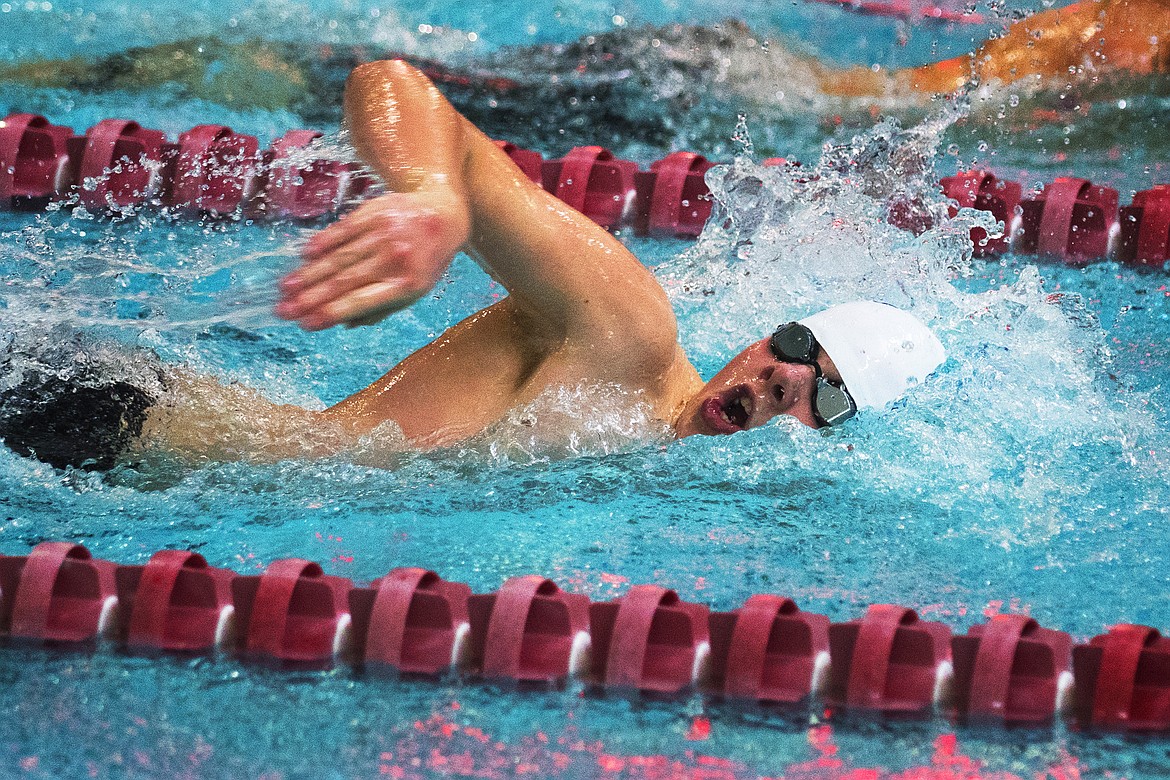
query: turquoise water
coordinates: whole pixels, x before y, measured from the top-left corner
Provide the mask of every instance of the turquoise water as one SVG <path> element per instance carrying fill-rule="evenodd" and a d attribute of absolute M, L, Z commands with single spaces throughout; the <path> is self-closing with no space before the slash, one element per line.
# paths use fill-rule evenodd
<path fill-rule="evenodd" d="M 1169 178 L 1159 164 L 1170 158 L 1156 126 L 1166 103 L 1154 84 L 1126 100 L 1096 101 L 1087 112 L 1025 132 L 1017 114 L 993 123 L 980 103 L 958 126 L 900 132 L 854 116 L 836 126 L 834 106 L 744 110 L 756 158 L 781 152 L 815 165 L 826 140 L 848 145 L 839 154 L 864 162 L 851 185 L 825 174 L 815 190 L 743 160 L 712 177 L 729 230 L 710 230 L 697 244 L 625 240 L 664 283 L 676 304 L 684 346 L 705 376 L 777 323 L 862 294 L 912 308 L 933 323 L 952 356 L 940 374 L 883 417 L 864 416 L 828 436 L 783 422 L 732 437 L 666 442 L 589 392 L 524 410 L 538 420 L 579 413 L 594 423 L 589 434 L 564 447 L 506 425 L 490 439 L 434 454 L 383 453 L 385 469 L 344 461 L 125 468 L 107 476 L 61 472 L 0 450 L 0 553 L 19 554 L 45 539 L 76 539 L 102 558 L 138 564 L 163 546 L 198 550 L 212 563 L 250 574 L 278 557 L 318 560 L 328 572 L 366 582 L 399 565 L 425 566 L 485 593 L 513 574 L 540 573 L 600 601 L 643 581 L 674 588 L 685 598 L 729 610 L 757 591 L 790 594 L 804 608 L 848 620 L 874 601 L 905 604 L 960 631 L 998 611 L 1024 612 L 1084 639 L 1124 620 L 1168 627 L 1166 533 L 1170 301 L 1167 274 L 1098 263 L 1080 270 L 1022 257 L 972 261 L 960 248 L 970 214 L 914 238 L 883 223 L 884 199 L 907 193 L 938 210 L 931 179 L 978 158 L 1030 185 L 1072 171 L 1131 192 Z M 637 701 L 585 691 L 514 692 L 471 681 L 370 680 L 345 667 L 318 673 L 282 673 L 223 658 L 158 659 L 6 648 L 0 655 L 0 776 L 333 777 L 417 776 L 714 777 L 947 777 L 947 771 L 992 777 L 1162 777 L 1170 767 L 1166 741 L 1085 736 L 1065 730 L 1005 731 L 956 727 L 941 718 L 914 724 L 820 718 L 823 713 L 758 711 L 703 700 Z M 307 227 L 174 220 L 149 210 L 114 223 L 76 213 L 0 214 L 1 324 L 5 337 L 62 322 L 157 351 L 166 361 L 259 388 L 271 399 L 317 407 L 342 399 L 502 291 L 463 257 L 431 297 L 378 327 L 307 335 L 271 317 L 272 282 L 291 266 Z M 462 5 L 416 5 L 391 11 L 371 3 L 257 3 L 225 15 L 208 2 L 167 6 L 90 3 L 82 10 L 44 3 L 0 5 L 0 60 L 118 49 L 197 34 L 281 40 L 379 42 L 425 55 L 464 57 L 512 44 L 564 41 L 624 24 L 740 17 L 762 34 L 851 63 L 905 64 L 962 52 L 988 27 L 911 26 L 850 16 L 821 6 L 539 3 L 488 11 Z M 104 116 L 128 115 L 173 134 L 198 122 L 219 121 L 267 140 L 304 122 L 290 112 L 232 109 L 159 91 L 94 95 L 0 84 L 0 113 L 32 109 L 81 130 Z M 738 151 L 736 102 L 724 95 L 683 118 L 674 141 L 727 160 Z M 632 143 L 622 151 L 646 163 L 663 152 Z M 903 122 L 911 127 L 927 109 L 906 110 Z M 423 35 L 420 24 L 455 28 Z"/>

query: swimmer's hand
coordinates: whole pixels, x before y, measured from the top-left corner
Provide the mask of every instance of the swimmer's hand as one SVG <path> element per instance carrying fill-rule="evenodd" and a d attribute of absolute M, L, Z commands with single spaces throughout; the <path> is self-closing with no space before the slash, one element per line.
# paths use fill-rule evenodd
<path fill-rule="evenodd" d="M 454 191 L 429 189 L 424 192 L 390 193 L 370 200 L 344 218 L 313 236 L 302 251 L 303 264 L 279 282 L 280 300 L 274 312 L 280 318 L 297 321 L 305 330 L 317 331 L 341 324 L 352 326 L 372 324 L 412 304 L 433 288 L 468 237 L 471 219 L 464 198 Z"/>

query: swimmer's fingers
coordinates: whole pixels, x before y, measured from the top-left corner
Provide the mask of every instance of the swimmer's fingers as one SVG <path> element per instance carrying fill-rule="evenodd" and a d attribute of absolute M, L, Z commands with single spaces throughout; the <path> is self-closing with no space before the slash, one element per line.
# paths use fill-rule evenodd
<path fill-rule="evenodd" d="M 377 208 L 381 205 L 376 200 L 365 204 L 335 223 L 313 235 L 302 250 L 302 257 L 307 265 L 328 256 L 352 241 L 360 239 L 383 225 L 386 218 L 383 208 Z"/>
<path fill-rule="evenodd" d="M 312 285 L 289 295 L 277 305 L 276 314 L 287 319 L 299 319 L 306 313 L 324 306 L 330 302 L 358 288 L 384 281 L 397 281 L 405 288 L 420 295 L 437 280 L 406 272 L 404 260 L 411 247 L 402 245 L 390 248 L 383 248 L 382 252 L 351 263 L 333 273 L 318 280 Z"/>
<path fill-rule="evenodd" d="M 376 312 L 372 314 L 356 319 L 345 322 L 345 328 L 353 328 L 373 325 L 379 323 L 392 313 L 392 311 L 386 311 Z"/>
<path fill-rule="evenodd" d="M 414 208 L 404 211 L 400 201 L 389 201 L 384 197 L 366 204 L 357 211 L 313 237 L 302 253 L 304 261 L 301 267 L 281 280 L 279 287 L 283 296 L 292 296 L 339 273 L 351 265 L 377 255 L 383 257 L 386 265 L 385 277 L 399 273 L 396 267 L 404 258 L 425 259 L 430 268 L 418 268 L 419 272 L 437 277 L 438 266 L 445 267 L 466 237 L 467 229 L 463 218 L 451 213 L 444 214 L 430 207 Z"/>
<path fill-rule="evenodd" d="M 368 227 L 357 221 L 353 221 L 347 216 L 340 221 L 314 234 L 306 243 L 301 252 L 302 261 L 306 264 L 310 264 L 329 255 L 367 232 Z"/>
<path fill-rule="evenodd" d="M 407 280 L 398 279 L 382 281 L 355 289 L 300 318 L 301 327 L 311 331 L 322 330 L 341 323 L 357 325 L 371 321 L 376 322 L 390 314 L 408 307 L 425 294 Z"/>
<path fill-rule="evenodd" d="M 429 197 L 423 197 L 417 194 L 389 193 L 363 203 L 360 207 L 337 222 L 313 235 L 306 243 L 301 252 L 303 260 L 308 265 L 330 256 L 353 242 L 372 234 L 388 235 L 418 223 L 443 218 L 442 211 L 452 211 L 450 204 L 443 208 L 443 198 L 433 194 Z M 455 215 L 448 213 L 447 220 Z"/>
<path fill-rule="evenodd" d="M 305 264 L 281 280 L 278 288 L 284 298 L 294 298 L 310 288 L 345 272 L 355 265 L 367 262 L 372 258 L 389 265 L 395 257 L 401 256 L 410 249 L 404 242 L 395 242 L 379 233 L 365 233 L 352 239 L 331 253 Z"/>
<path fill-rule="evenodd" d="M 296 320 L 306 329 L 318 330 L 338 324 L 356 325 L 375 322 L 421 298 L 438 280 L 467 238 L 470 228 L 470 215 L 460 194 L 443 190 L 433 190 L 423 193 L 391 193 L 371 200 L 332 226 L 312 237 L 302 253 L 303 265 L 282 280 L 276 314 L 282 318 Z"/>

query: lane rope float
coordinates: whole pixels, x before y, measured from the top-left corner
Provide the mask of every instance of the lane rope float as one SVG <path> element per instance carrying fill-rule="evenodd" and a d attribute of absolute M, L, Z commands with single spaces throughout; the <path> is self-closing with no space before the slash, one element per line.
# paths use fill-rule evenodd
<path fill-rule="evenodd" d="M 247 219 L 317 220 L 338 214 L 367 191 L 374 181 L 358 164 L 327 158 L 311 145 L 324 134 L 315 130 L 291 129 L 263 150 L 257 139 L 220 124 L 197 125 L 170 142 L 163 133 L 124 119 L 104 119 L 81 136 L 36 114 L 13 114 L 0 121 L 0 209 L 39 210 L 53 203 L 101 212 L 117 212 L 154 204 L 185 215 L 237 216 Z M 941 192 L 961 206 L 990 212 L 1004 227 L 1004 236 L 990 239 L 983 228 L 972 228 L 973 254 L 991 257 L 1007 251 L 1049 258 L 1075 265 L 1108 258 L 1129 266 L 1160 268 L 1170 257 L 1170 183 L 1137 192 L 1130 204 L 1121 207 L 1117 190 L 1075 177 L 1059 177 L 1037 191 L 1025 194 L 1021 185 L 979 168 L 940 180 Z M 560 159 L 550 159 L 506 141 L 496 142 L 527 177 L 609 230 L 632 229 L 636 235 L 660 238 L 696 238 L 711 215 L 712 202 L 704 175 L 715 163 L 694 152 L 675 152 L 642 170 L 636 162 L 619 159 L 601 146 L 577 146 Z M 914 232 L 926 228 L 913 216 L 891 207 L 890 222 Z M 769 158 L 763 166 L 799 165 L 783 158 Z"/>
<path fill-rule="evenodd" d="M 1153 627 L 1121 624 L 1083 644 L 1024 615 L 1000 614 L 958 636 L 945 623 L 922 620 L 911 608 L 875 603 L 858 619 L 834 623 L 826 616 L 802 611 L 791 599 L 770 594 L 755 594 L 729 613 L 681 600 L 674 591 L 643 583 L 616 599 L 601 603 L 567 592 L 540 575 L 513 576 L 494 593 L 473 594 L 470 587 L 417 568 L 397 568 L 365 587 L 323 572 L 318 564 L 300 559 L 275 560 L 258 576 L 211 567 L 199 554 L 173 550 L 158 551 L 145 566 L 126 566 L 94 558 L 83 545 L 44 541 L 24 556 L 0 556 L 0 638 L 6 646 L 49 646 L 87 652 L 107 645 L 131 653 L 231 653 L 245 660 L 296 669 L 344 666 L 428 676 L 448 675 L 555 686 L 573 678 L 598 688 L 672 697 L 697 692 L 726 699 L 784 706 L 816 703 L 837 711 L 925 717 L 937 712 L 961 722 L 1046 725 L 1061 717 L 1082 730 L 1170 733 L 1170 640 Z"/>

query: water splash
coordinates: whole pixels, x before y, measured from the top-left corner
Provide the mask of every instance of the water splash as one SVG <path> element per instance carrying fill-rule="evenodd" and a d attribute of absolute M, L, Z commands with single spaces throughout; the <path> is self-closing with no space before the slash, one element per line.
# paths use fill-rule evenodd
<path fill-rule="evenodd" d="M 220 215 L 192 214 L 166 206 L 157 195 L 138 204 L 91 211 L 82 205 L 76 192 L 5 232 L 0 222 L 0 270 L 8 280 L 2 301 L 12 315 L 35 321 L 69 322 L 79 326 L 144 329 L 201 328 L 219 324 L 244 328 L 274 324 L 270 311 L 276 300 L 276 279 L 296 265 L 302 244 L 314 225 L 266 222 L 266 203 L 253 199 L 231 213 Z M 318 161 L 358 163 L 347 133 L 339 132 L 290 151 L 280 163 L 256 163 L 253 176 L 264 178 L 275 168 L 306 166 Z M 95 180 L 87 180 L 82 186 L 92 188 Z"/>
<path fill-rule="evenodd" d="M 498 464 L 543 462 L 570 457 L 602 456 L 625 452 L 645 446 L 649 442 L 666 442 L 672 438 L 672 430 L 667 422 L 656 418 L 651 405 L 638 393 L 632 393 L 618 386 L 584 384 L 574 387 L 554 387 L 546 389 L 535 399 L 512 410 L 468 444 L 468 448 L 485 452 Z"/>
<path fill-rule="evenodd" d="M 1078 525 L 1094 493 L 1127 491 L 1151 506 L 1165 498 L 1164 480 L 1150 479 L 1167 459 L 1166 438 L 1150 396 L 1130 390 L 1115 374 L 1103 331 L 1078 296 L 1048 289 L 1038 266 L 1005 261 L 1000 282 L 983 291 L 968 278 L 975 273 L 968 236 L 973 225 L 996 229 L 985 213 L 958 211 L 939 192 L 934 167 L 941 138 L 964 108 L 955 104 L 923 124 L 904 129 L 889 120 L 843 144 L 826 146 L 816 167 L 763 167 L 744 156 L 707 174 L 716 203 L 713 217 L 697 244 L 657 270 L 681 315 L 683 344 L 704 373 L 711 374 L 728 358 L 781 323 L 851 299 L 875 299 L 912 311 L 934 328 L 950 355 L 942 370 L 883 415 L 862 414 L 846 428 L 822 439 L 781 422 L 740 456 L 739 443 L 699 445 L 701 456 L 727 461 L 702 481 L 736 480 L 739 484 L 774 488 L 778 478 L 803 494 L 825 491 L 853 504 L 866 491 L 898 500 L 912 496 L 944 510 L 983 515 L 984 531 L 1001 543 L 1037 542 Z M 815 492 L 799 485 L 816 478 Z"/>
<path fill-rule="evenodd" d="M 798 165 L 760 166 L 745 154 L 707 174 L 714 201 L 713 215 L 702 237 L 693 247 L 659 268 L 662 280 L 694 330 L 709 334 L 762 331 L 794 312 L 804 314 L 835 303 L 867 297 L 907 308 L 932 306 L 931 301 L 954 293 L 951 281 L 970 261 L 969 229 L 976 224 L 999 234 L 985 213 L 966 210 L 951 217 L 951 204 L 939 192 L 933 165 L 941 136 L 962 111 L 961 105 L 952 105 L 930 121 L 907 129 L 890 119 L 843 145 L 826 144 L 819 164 L 808 169 Z M 742 326 L 730 329 L 710 318 L 734 317 Z M 728 339 L 699 348 L 725 350 L 735 342 Z"/>
<path fill-rule="evenodd" d="M 670 437 L 638 399 L 613 388 L 556 388 L 518 409 L 465 446 L 420 455 L 412 451 L 399 430 L 381 430 L 346 450 L 344 459 L 441 481 L 471 470 L 618 454 L 625 477 L 653 491 L 734 486 L 784 494 L 787 502 L 818 501 L 827 496 L 871 514 L 870 501 L 926 504 L 946 512 L 994 519 L 980 530 L 1005 543 L 1040 541 L 1075 525 L 1071 512 L 1092 512 L 1094 490 L 1130 491 L 1144 507 L 1163 500 L 1161 481 L 1148 479 L 1168 458 L 1155 404 L 1113 377 L 1103 333 L 1075 294 L 1052 294 L 1037 267 L 1009 261 L 999 272 L 1004 278 L 982 291 L 967 238 L 974 224 L 995 232 L 987 213 L 955 212 L 938 190 L 935 168 L 941 140 L 966 107 L 955 101 L 924 123 L 906 128 L 889 120 L 845 143 L 826 145 L 817 166 L 761 166 L 745 154 L 707 174 L 715 202 L 714 215 L 698 243 L 655 269 L 679 312 L 681 338 L 693 360 L 706 375 L 777 324 L 837 303 L 867 297 L 912 310 L 936 329 L 951 355 L 942 371 L 883 415 L 865 415 L 828 437 L 787 421 L 724 440 L 693 441 L 665 448 L 670 468 L 645 478 L 642 454 Z M 284 225 L 241 227 L 235 221 L 182 224 L 163 212 L 145 209 L 108 220 L 76 210 L 45 215 L 7 234 L 0 258 L 11 281 L 3 301 L 14 321 L 65 321 L 118 333 L 200 373 L 222 374 L 261 387 L 277 399 L 319 409 L 323 398 L 357 390 L 320 377 L 350 368 L 346 351 L 381 352 L 382 371 L 459 319 L 494 300 L 479 271 L 459 264 L 436 298 L 399 316 L 384 334 L 322 334 L 311 348 L 279 328 L 268 313 L 274 280 L 293 264 L 304 230 Z M 333 138 L 322 148 L 341 159 L 351 154 L 343 139 Z"/>

